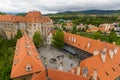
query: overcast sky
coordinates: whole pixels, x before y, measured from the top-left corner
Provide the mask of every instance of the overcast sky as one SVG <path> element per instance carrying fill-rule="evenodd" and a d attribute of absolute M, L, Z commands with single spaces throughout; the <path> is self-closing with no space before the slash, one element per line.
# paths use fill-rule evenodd
<path fill-rule="evenodd" d="M 113 10 L 113 9 L 115 10 L 120 9 L 120 0 L 0 0 L 0 11 L 5 12 L 25 12 L 34 10 L 38 10 L 42 12 L 43 13 L 53 13 L 57 12 L 70 11 L 76 11 L 87 10 L 96 9 Z"/>

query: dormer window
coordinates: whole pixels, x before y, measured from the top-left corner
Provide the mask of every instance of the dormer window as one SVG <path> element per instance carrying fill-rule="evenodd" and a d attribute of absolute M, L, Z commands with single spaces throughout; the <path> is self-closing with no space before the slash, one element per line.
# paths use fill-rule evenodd
<path fill-rule="evenodd" d="M 27 65 L 26 67 L 26 71 L 31 71 L 32 69 L 31 65 Z"/>

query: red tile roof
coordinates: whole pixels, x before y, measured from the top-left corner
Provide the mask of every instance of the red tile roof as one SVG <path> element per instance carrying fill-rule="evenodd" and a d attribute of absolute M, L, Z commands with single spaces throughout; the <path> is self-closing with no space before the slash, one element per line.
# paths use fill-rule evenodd
<path fill-rule="evenodd" d="M 47 16 L 43 16 L 42 18 L 42 22 L 51 22 L 51 19 Z"/>
<path fill-rule="evenodd" d="M 68 44 L 83 50 L 90 53 L 91 54 L 95 53 L 94 52 L 94 50 L 101 50 L 106 47 L 112 49 L 110 48 L 118 47 L 116 45 L 110 44 L 109 43 L 96 40 L 92 39 L 77 35 L 65 32 L 64 33 L 64 42 Z M 88 45 L 90 42 L 90 47 L 88 47 Z"/>
<path fill-rule="evenodd" d="M 101 58 L 101 54 L 99 54 L 97 55 L 84 60 L 80 63 L 81 69 L 84 67 L 87 67 L 88 69 L 88 73 L 89 75 L 94 73 L 92 72 L 96 69 L 97 70 L 97 74 L 100 80 L 115 80 L 115 77 L 116 79 L 119 75 L 120 77 L 120 61 L 119 63 L 120 59 L 120 48 L 117 54 L 113 56 L 113 59 L 110 59 L 110 57 L 108 53 L 106 53 L 105 63 L 103 63 Z"/>
<path fill-rule="evenodd" d="M 89 80 L 89 78 L 86 78 L 80 75 L 73 74 L 68 72 L 59 71 L 59 70 L 48 69 L 48 78 L 50 78 L 52 80 Z M 37 73 L 39 74 L 34 74 L 32 78 L 32 80 L 39 80 L 39 79 L 43 80 L 43 76 L 40 75 L 43 73 Z"/>
<path fill-rule="evenodd" d="M 64 32 L 66 33 L 64 33 L 65 39 L 65 43 L 66 43 L 73 46 L 83 50 L 89 53 L 95 55 L 82 61 L 81 62 L 80 64 L 81 70 L 80 70 L 81 72 L 84 67 L 88 68 L 88 76 L 89 76 L 94 73 L 92 72 L 95 70 L 97 70 L 97 73 L 100 80 L 113 80 L 120 75 L 120 51 L 119 46 L 107 43 L 108 42 L 103 42 L 96 40 L 91 39 L 76 35 L 69 33 Z M 102 53 L 100 52 L 104 50 L 106 49 L 105 54 L 105 62 L 103 62 L 103 59 L 101 57 Z M 113 51 L 112 55 L 110 55 L 111 50 Z M 115 49 L 117 49 L 118 47 L 118 51 L 115 51 Z M 95 54 L 95 51 L 97 51 L 99 52 Z M 88 48 L 88 43 L 90 43 L 89 46 Z M 82 72 L 81 73 L 82 75 Z"/>
<path fill-rule="evenodd" d="M 24 17 L 20 16 L 7 15 L 0 15 L 0 21 L 5 21 L 9 22 L 10 21 L 15 22 L 19 22 L 19 21 L 23 22 L 24 21 Z"/>
<path fill-rule="evenodd" d="M 46 23 L 47 22 L 51 22 L 51 19 L 47 16 L 42 16 L 40 12 L 36 11 L 32 12 L 28 12 L 26 16 L 24 17 L 20 16 L 8 15 L 0 15 L 0 21 L 11 22 L 24 22 L 37 23 L 41 22 Z"/>
<path fill-rule="evenodd" d="M 31 80 L 46 80 L 46 77 L 45 72 L 41 72 L 37 73 L 34 73 Z M 43 74 L 44 74 L 44 75 L 43 76 Z"/>
<path fill-rule="evenodd" d="M 41 61 L 37 51 L 34 45 L 34 43 L 33 43 L 31 38 L 30 38 L 26 35 L 23 36 L 23 37 L 18 40 L 17 41 L 16 48 L 14 56 L 13 64 L 12 67 L 11 78 L 13 78 L 25 75 L 31 74 L 37 72 L 41 72 L 39 71 L 44 72 L 45 70 L 45 69 Z M 31 70 L 27 70 L 27 68 L 29 69 Z"/>
<path fill-rule="evenodd" d="M 84 77 L 80 75 L 73 74 L 68 72 L 65 72 L 57 70 L 49 69 L 48 71 L 49 77 L 53 80 L 89 80 L 89 79 Z"/>
<path fill-rule="evenodd" d="M 41 18 L 42 16 L 42 15 L 39 11 L 35 11 L 31 12 L 32 11 L 28 12 L 26 16 L 24 16 L 28 18 L 29 16 L 29 18 L 32 17 L 37 18 Z"/>

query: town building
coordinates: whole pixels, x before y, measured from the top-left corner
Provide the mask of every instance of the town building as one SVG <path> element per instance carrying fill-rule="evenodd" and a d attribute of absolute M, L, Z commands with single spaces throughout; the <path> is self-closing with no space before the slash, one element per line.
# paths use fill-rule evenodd
<path fill-rule="evenodd" d="M 12 68 L 11 75 L 11 79 L 14 80 L 68 80 L 66 79 L 71 80 L 88 80 L 90 79 L 81 75 L 80 74 L 80 68 L 76 70 L 76 74 L 75 71 L 73 74 L 73 71 L 65 72 L 60 69 L 56 70 L 55 69 L 51 69 L 47 68 L 47 64 L 45 65 L 44 66 L 39 56 L 39 54 L 36 49 L 32 40 L 25 32 L 22 38 L 21 36 L 21 38 L 17 40 L 16 48 L 14 56 Z"/>
<path fill-rule="evenodd" d="M 103 28 L 103 31 L 102 32 L 110 33 L 112 29 L 113 31 L 115 27 L 114 23 L 112 24 L 105 23 L 107 24 L 101 24 L 100 23 L 99 28 Z"/>
<path fill-rule="evenodd" d="M 88 30 L 85 32 L 96 32 L 100 30 L 102 30 L 96 27 L 93 28 L 86 29 Z"/>
<path fill-rule="evenodd" d="M 64 32 L 66 33 L 64 33 L 65 38 L 65 42 L 67 46 L 67 51 L 72 52 L 71 50 L 75 50 L 74 53 L 75 54 L 80 57 L 81 60 L 81 57 L 84 57 L 84 61 L 82 58 L 82 61 L 80 63 L 80 67 L 81 75 L 85 76 L 86 77 L 91 76 L 95 79 L 92 80 L 118 80 L 120 79 L 119 75 L 120 77 L 120 70 L 119 66 L 120 67 L 119 63 L 120 57 L 119 58 L 120 54 L 120 51 L 119 46 L 105 42 L 103 42 L 99 40 L 95 40 L 88 38 L 87 38 L 73 34 Z M 78 52 L 79 49 L 79 54 Z M 89 54 L 91 55 L 88 55 Z"/>
<path fill-rule="evenodd" d="M 114 30 L 118 37 L 120 37 L 120 28 L 117 24 L 117 26 L 115 26 Z"/>
<path fill-rule="evenodd" d="M 78 57 L 79 57 L 80 61 L 81 61 L 80 64 L 80 75 L 83 75 L 85 77 L 92 77 L 93 79 L 94 80 L 119 80 L 120 78 L 120 70 L 119 66 L 120 68 L 120 62 L 119 64 L 120 58 L 120 46 L 114 45 L 116 44 L 112 44 L 105 42 L 103 42 L 99 40 L 95 40 L 88 38 L 73 34 L 65 32 L 64 33 L 64 40 L 65 44 L 64 49 L 69 52 Z M 77 67 L 72 70 L 73 72 L 74 73 L 77 69 L 79 67 Z"/>
<path fill-rule="evenodd" d="M 96 28 L 96 26 L 91 24 L 89 24 L 88 26 L 87 24 L 88 29 L 95 28 Z"/>
<path fill-rule="evenodd" d="M 65 26 L 66 30 L 72 30 L 73 28 L 73 23 L 71 21 L 67 21 Z"/>
<path fill-rule="evenodd" d="M 26 31 L 30 37 L 33 37 L 35 31 L 40 31 L 43 37 L 46 38 L 46 37 L 50 31 L 53 25 L 53 23 L 51 19 L 47 16 L 42 16 L 42 14 L 38 11 L 32 11 L 28 12 L 25 16 L 26 17 L 21 16 L 7 15 L 0 15 L 0 30 L 1 28 L 0 32 L 1 30 L 0 34 L 2 32 L 4 33 L 0 35 L 2 36 L 6 36 L 7 39 L 9 39 L 13 38 L 16 34 L 18 29 L 20 29 Z"/>
<path fill-rule="evenodd" d="M 78 24 L 80 25 L 77 25 L 77 30 L 86 31 L 86 26 L 82 24 Z"/>
<path fill-rule="evenodd" d="M 14 80 L 32 80 L 33 75 L 36 75 L 40 73 L 41 74 L 40 76 L 42 80 L 45 80 L 46 78 L 45 68 L 42 63 L 40 59 L 39 55 L 37 51 L 31 38 L 27 36 L 29 35 L 25 34 L 24 33 L 23 37 L 17 40 L 16 48 L 13 61 L 12 69 L 11 74 L 11 78 Z"/>

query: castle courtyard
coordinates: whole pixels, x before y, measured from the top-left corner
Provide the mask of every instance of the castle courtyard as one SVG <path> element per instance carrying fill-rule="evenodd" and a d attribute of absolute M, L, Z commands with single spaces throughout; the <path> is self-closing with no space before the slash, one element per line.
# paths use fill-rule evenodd
<path fill-rule="evenodd" d="M 50 68 L 55 69 L 59 69 L 60 61 L 64 62 L 63 63 L 63 70 L 65 71 L 69 71 L 70 69 L 75 67 L 79 65 L 79 59 L 75 56 L 71 54 L 70 53 L 63 50 L 59 50 L 49 46 L 50 47 L 42 47 L 38 49 L 38 50 L 40 54 L 39 54 L 42 61 L 44 65 L 47 64 L 47 67 Z"/>

